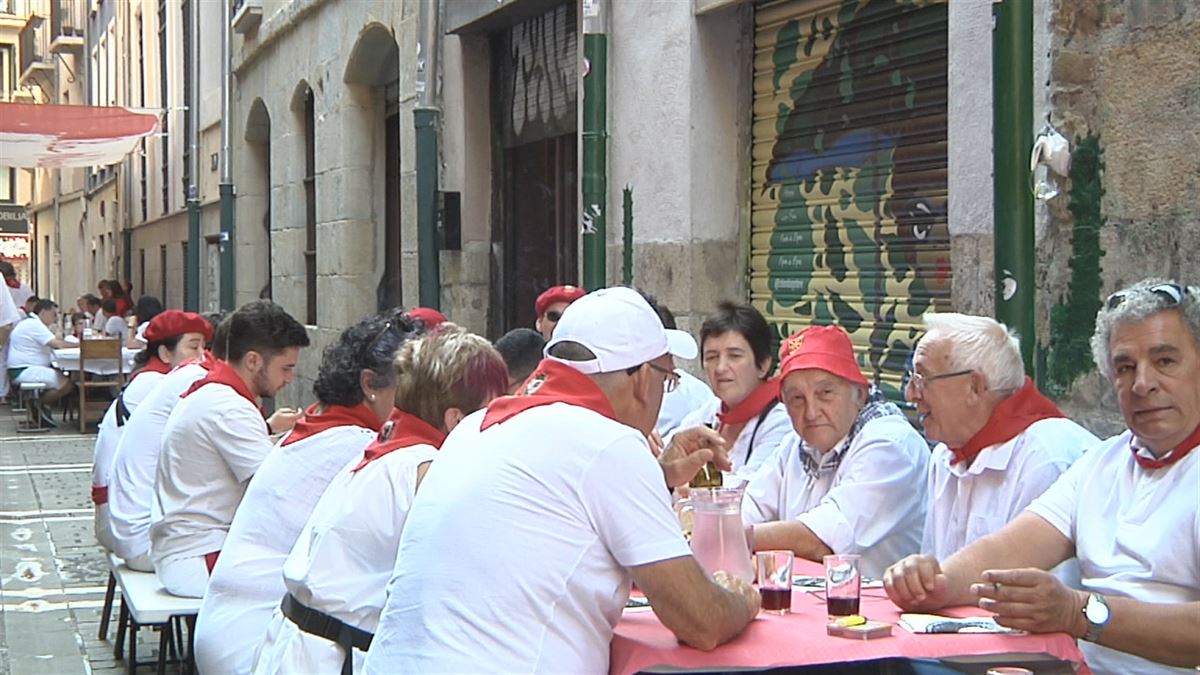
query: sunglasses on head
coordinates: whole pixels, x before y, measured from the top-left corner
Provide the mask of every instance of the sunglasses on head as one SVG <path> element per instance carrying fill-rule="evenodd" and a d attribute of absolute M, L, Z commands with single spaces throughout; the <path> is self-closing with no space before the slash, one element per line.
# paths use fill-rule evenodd
<path fill-rule="evenodd" d="M 552 310 L 545 313 L 545 318 L 549 321 L 554 322 L 558 322 L 562 317 L 562 312 Z"/>
<path fill-rule="evenodd" d="M 1139 289 L 1135 291 L 1117 292 L 1109 296 L 1105 305 L 1108 310 L 1112 310 L 1121 305 L 1130 294 L 1138 292 L 1148 292 L 1159 296 L 1167 301 L 1167 307 L 1173 307 L 1182 303 L 1183 299 L 1188 293 L 1187 287 L 1173 283 L 1163 283 L 1144 289 Z"/>

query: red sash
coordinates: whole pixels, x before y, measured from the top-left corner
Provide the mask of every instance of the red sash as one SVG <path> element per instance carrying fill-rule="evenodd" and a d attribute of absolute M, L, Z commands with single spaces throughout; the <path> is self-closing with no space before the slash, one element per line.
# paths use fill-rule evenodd
<path fill-rule="evenodd" d="M 953 455 L 951 464 L 962 462 L 970 463 L 985 448 L 1008 441 L 1020 434 L 1033 424 L 1044 419 L 1066 417 L 1055 404 L 1037 390 L 1031 378 L 1026 377 L 1024 385 L 1015 393 L 1000 403 L 995 409 L 985 426 L 978 432 L 961 448 L 950 448 Z"/>
<path fill-rule="evenodd" d="M 756 418 L 771 404 L 779 400 L 780 392 L 780 384 L 778 378 L 770 378 L 761 382 L 756 389 L 742 401 L 730 409 L 723 401 L 718 416 L 721 426 L 741 424 Z"/>
<path fill-rule="evenodd" d="M 211 384 L 222 384 L 230 387 L 238 394 L 253 404 L 256 408 L 261 409 L 258 401 L 245 382 L 232 366 L 221 360 L 213 359 L 205 377 L 193 383 L 180 398 L 185 398 L 204 386 Z"/>
<path fill-rule="evenodd" d="M 1133 452 L 1135 461 L 1144 469 L 1149 470 L 1166 467 L 1181 460 L 1200 444 L 1200 424 L 1196 429 L 1178 445 L 1174 447 L 1167 457 L 1162 459 L 1146 457 L 1140 454 L 1137 448 L 1133 446 L 1131 437 L 1130 447 Z"/>
<path fill-rule="evenodd" d="M 129 377 L 129 382 L 131 382 L 142 373 L 153 372 L 163 374 L 169 373 L 172 369 L 172 366 L 163 361 L 156 355 L 152 355 L 146 365 L 138 370 Z"/>
<path fill-rule="evenodd" d="M 280 444 L 286 446 L 335 427 L 346 426 L 355 426 L 373 430 L 379 429 L 381 424 L 376 415 L 367 405 L 361 403 L 354 406 L 331 405 L 318 413 L 319 404 L 313 404 L 306 411 L 304 416 L 297 420 L 291 431 Z"/>
<path fill-rule="evenodd" d="M 396 450 L 419 445 L 429 445 L 439 449 L 447 435 L 418 417 L 394 408 L 392 413 L 375 440 L 365 450 L 363 460 L 351 471 L 356 472 L 372 462 Z"/>
<path fill-rule="evenodd" d="M 488 407 L 480 430 L 505 421 L 524 411 L 537 407 L 561 402 L 589 409 L 615 421 L 616 414 L 604 393 L 591 379 L 568 365 L 549 359 L 543 359 L 524 385 L 524 389 L 516 395 L 500 397 L 492 401 Z"/>
<path fill-rule="evenodd" d="M 91 499 L 94 505 L 102 505 L 108 503 L 108 490 L 107 486 L 99 486 L 93 485 L 91 489 Z"/>

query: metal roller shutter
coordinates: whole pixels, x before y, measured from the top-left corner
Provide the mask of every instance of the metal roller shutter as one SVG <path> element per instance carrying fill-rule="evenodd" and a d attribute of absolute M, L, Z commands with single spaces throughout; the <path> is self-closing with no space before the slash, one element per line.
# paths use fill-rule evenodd
<path fill-rule="evenodd" d="M 862 371 L 892 398 L 902 398 L 901 379 L 926 311 L 948 311 L 950 300 L 949 234 L 947 227 L 947 6 L 942 2 L 886 0 L 781 0 L 756 6 L 752 149 L 751 300 L 783 337 L 810 324 L 838 323 L 851 334 Z"/>

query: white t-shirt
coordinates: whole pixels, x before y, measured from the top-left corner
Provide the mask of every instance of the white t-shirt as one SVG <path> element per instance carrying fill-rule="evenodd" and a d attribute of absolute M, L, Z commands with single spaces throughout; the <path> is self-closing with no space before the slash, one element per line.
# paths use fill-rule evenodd
<path fill-rule="evenodd" d="M 156 471 L 161 448 L 163 429 L 172 411 L 180 401 L 180 397 L 193 383 L 206 375 L 207 369 L 195 363 L 189 363 L 174 370 L 159 380 L 157 385 L 142 401 L 127 421 L 116 449 L 108 478 L 110 519 L 116 554 L 127 560 L 147 555 L 150 549 L 150 530 Z"/>
<path fill-rule="evenodd" d="M 1085 454 L 1027 510 L 1040 516 L 1074 543 L 1084 590 L 1151 603 L 1180 603 L 1200 601 L 1200 451 L 1195 450 L 1175 464 L 1155 470 L 1142 469 L 1135 461 L 1130 449 L 1131 433 L 1127 431 L 1104 441 Z M 1093 673 L 1195 673 L 1194 669 L 1170 667 L 1082 640 L 1080 646 Z"/>
<path fill-rule="evenodd" d="M 163 518 L 151 526 L 151 558 L 157 570 L 170 561 L 221 551 L 227 532 L 250 479 L 273 447 L 265 421 L 259 408 L 227 385 L 214 383 L 201 387 L 182 399 L 172 412 L 164 429 L 155 485 L 155 497 Z"/>
<path fill-rule="evenodd" d="M 33 291 L 27 284 L 22 281 L 17 288 L 8 288 L 10 295 L 16 307 L 22 308 L 30 297 L 34 295 Z"/>
<path fill-rule="evenodd" d="M 10 324 L 14 324 L 24 319 L 26 315 L 12 299 L 12 293 L 0 297 L 0 328 Z"/>
<path fill-rule="evenodd" d="M 329 482 L 347 462 L 360 460 L 365 447 L 375 438 L 375 430 L 349 425 L 333 427 L 287 445 L 277 444 L 256 472 L 234 516 L 217 564 L 211 575 L 195 628 L 195 657 L 201 673 L 248 673 L 251 669 L 254 653 L 284 594 L 283 565 Z"/>
<path fill-rule="evenodd" d="M 1009 441 L 984 448 L 969 467 L 962 463 L 952 465 L 953 454 L 945 444 L 936 445 L 932 455 L 928 485 L 929 497 L 921 552 L 943 560 L 975 540 L 1001 529 L 1047 489 L 1087 449 L 1100 441 L 1081 426 L 1066 418 L 1052 418 L 1038 421 Z"/>
<path fill-rule="evenodd" d="M 92 479 L 92 486 L 107 486 L 117 448 L 126 426 L 117 425 L 117 401 L 114 401 L 108 408 L 99 425 L 94 452 L 94 461 Z M 130 415 L 157 386 L 166 374 L 148 370 L 137 374 L 122 391 L 121 399 Z"/>
<path fill-rule="evenodd" d="M 793 426 L 784 406 L 780 403 L 775 403 L 765 417 L 756 416 L 747 422 L 730 449 L 730 459 L 733 465 L 733 473 L 747 478 L 771 458 L 776 449 L 787 439 L 794 436 Z M 685 429 L 697 426 L 712 425 L 718 422 L 718 415 L 722 402 L 714 396 L 707 404 L 686 416 L 679 425 L 678 429 Z"/>
<path fill-rule="evenodd" d="M 370 633 L 376 631 L 395 563 L 404 525 L 416 494 L 418 466 L 437 457 L 437 449 L 425 444 L 394 450 L 354 472 L 362 457 L 355 457 L 330 483 L 284 565 L 283 575 L 287 590 L 301 603 Z M 280 612 L 276 612 L 255 663 L 254 674 L 339 672 L 344 658 L 341 648 L 332 642 L 302 631 Z M 356 671 L 361 671 L 363 653 L 355 653 Z"/>
<path fill-rule="evenodd" d="M 56 338 L 50 330 L 36 315 L 32 315 L 27 318 L 16 323 L 10 334 L 7 355 L 7 368 L 17 368 L 35 366 L 51 367 L 51 351 L 50 343 Z"/>
<path fill-rule="evenodd" d="M 799 453 L 810 453 L 794 433 L 749 480 L 743 502 L 743 519 L 748 525 L 784 520 L 800 520 L 836 554 L 862 554 L 862 574 L 878 578 L 889 565 L 919 550 L 925 515 L 928 445 L 903 416 L 889 415 L 867 421 L 847 448 L 846 440 L 819 458 L 809 454 L 817 463 L 816 477 L 810 476 Z"/>
<path fill-rule="evenodd" d="M 631 567 L 692 555 L 673 512 L 663 474 L 642 433 L 590 410 L 563 402 L 533 408 L 480 432 L 483 410 L 468 417 L 450 434 L 424 480 L 405 527 L 387 601 L 365 665 L 368 673 L 425 672 L 475 672 L 482 666 L 496 672 L 607 672 L 612 631 L 629 596 Z"/>
<path fill-rule="evenodd" d="M 91 327 L 94 332 L 103 332 L 107 323 L 108 317 L 102 310 L 97 310 L 91 321 Z"/>
<path fill-rule="evenodd" d="M 682 422 L 688 415 L 717 401 L 718 406 L 719 401 L 706 383 L 681 369 L 675 369 L 680 378 L 679 385 L 674 391 L 664 394 L 656 426 L 656 430 L 664 439 L 672 432 L 679 428 Z"/>
<path fill-rule="evenodd" d="M 120 338 L 123 344 L 128 334 L 128 325 L 122 317 L 118 316 L 111 316 L 106 320 L 103 328 L 103 332 L 108 335 Z"/>

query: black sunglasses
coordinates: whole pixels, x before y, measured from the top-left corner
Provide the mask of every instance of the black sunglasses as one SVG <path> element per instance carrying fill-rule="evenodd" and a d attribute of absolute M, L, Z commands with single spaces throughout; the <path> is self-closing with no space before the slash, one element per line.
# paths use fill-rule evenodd
<path fill-rule="evenodd" d="M 1118 307 L 1132 293 L 1144 291 L 1160 296 L 1167 301 L 1167 307 L 1173 307 L 1182 303 L 1183 299 L 1188 293 L 1187 287 L 1173 283 L 1163 283 L 1144 289 L 1139 289 L 1135 291 L 1117 292 L 1109 296 L 1105 305 L 1107 310 L 1112 310 Z"/>

